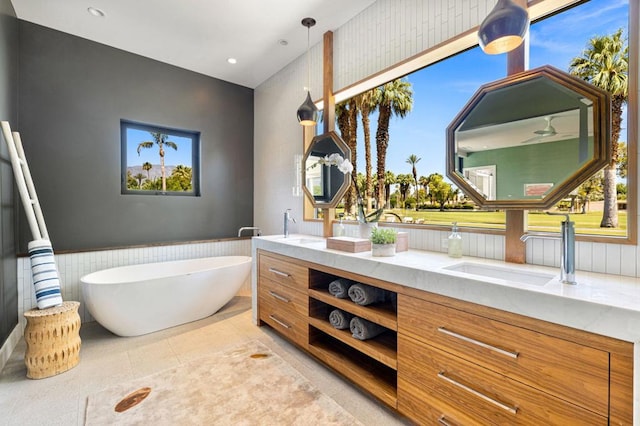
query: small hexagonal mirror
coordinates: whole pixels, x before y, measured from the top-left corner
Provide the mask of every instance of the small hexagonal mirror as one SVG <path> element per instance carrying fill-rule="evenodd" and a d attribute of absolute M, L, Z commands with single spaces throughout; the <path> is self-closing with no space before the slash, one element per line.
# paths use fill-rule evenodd
<path fill-rule="evenodd" d="M 350 184 L 351 174 L 342 172 L 336 167 L 326 163 L 324 159 L 334 154 L 338 154 L 345 159 L 351 159 L 351 151 L 344 141 L 334 132 L 332 131 L 314 137 L 302 160 L 303 167 L 302 174 L 304 192 L 316 208 L 334 208 L 342 199 Z"/>
<path fill-rule="evenodd" d="M 578 78 L 549 66 L 545 66 L 484 85 L 474 95 L 447 129 L 447 176 L 478 205 L 485 208 L 520 209 L 548 209 L 567 195 L 609 162 L 611 158 L 610 127 L 610 95 Z"/>

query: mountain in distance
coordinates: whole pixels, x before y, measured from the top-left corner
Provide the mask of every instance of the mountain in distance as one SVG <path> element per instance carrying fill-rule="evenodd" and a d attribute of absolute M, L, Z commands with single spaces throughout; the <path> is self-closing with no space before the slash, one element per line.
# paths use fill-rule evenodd
<path fill-rule="evenodd" d="M 135 166 L 131 166 L 127 167 L 127 171 L 129 171 L 133 177 L 140 173 L 146 177 L 149 176 L 150 179 L 153 180 L 161 177 L 161 164 L 153 164 L 151 170 L 150 168 L 148 176 L 147 171 L 142 168 L 142 165 Z M 168 178 L 171 174 L 173 170 L 176 166 L 172 165 L 165 165 L 165 176 Z"/>

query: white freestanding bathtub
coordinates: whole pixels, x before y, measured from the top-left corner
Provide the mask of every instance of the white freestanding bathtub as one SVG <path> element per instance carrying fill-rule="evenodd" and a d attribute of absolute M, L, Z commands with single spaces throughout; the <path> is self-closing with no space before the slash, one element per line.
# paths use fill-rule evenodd
<path fill-rule="evenodd" d="M 135 336 L 149 333 L 204 318 L 213 314 L 231 300 L 248 277 L 251 269 L 251 257 L 243 256 L 223 256 L 215 257 L 133 265 L 108 269 L 88 274 L 81 278 L 84 303 L 93 317 L 103 326 L 119 336 Z"/>

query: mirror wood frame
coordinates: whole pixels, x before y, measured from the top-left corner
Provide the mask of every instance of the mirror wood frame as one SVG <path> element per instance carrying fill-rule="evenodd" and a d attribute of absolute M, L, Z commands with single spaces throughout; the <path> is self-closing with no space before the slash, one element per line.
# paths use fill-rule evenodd
<path fill-rule="evenodd" d="M 308 157 L 313 153 L 314 145 L 329 138 L 333 141 L 342 156 L 346 159 L 351 160 L 351 151 L 348 146 L 335 131 L 329 131 L 314 137 L 306 150 L 302 160 L 302 176 L 303 190 L 306 196 L 314 208 L 321 208 L 325 209 L 334 208 L 339 204 L 349 188 L 351 181 L 351 173 L 344 174 L 344 179 L 341 185 L 332 196 L 330 200 L 326 201 L 318 201 L 314 196 L 312 191 L 310 191 L 306 184 L 306 164 Z"/>
<path fill-rule="evenodd" d="M 611 99 L 608 93 L 576 77 L 550 66 L 544 66 L 532 70 L 521 72 L 481 86 L 447 128 L 446 161 L 446 174 L 460 189 L 480 207 L 486 209 L 549 209 L 594 174 L 608 164 L 611 160 Z M 456 171 L 457 154 L 455 133 L 465 120 L 482 101 L 486 95 L 496 91 L 511 88 L 517 89 L 518 85 L 539 78 L 545 78 L 590 100 L 593 104 L 593 157 L 589 160 L 563 181 L 554 186 L 545 196 L 539 199 L 503 199 L 489 200 Z"/>

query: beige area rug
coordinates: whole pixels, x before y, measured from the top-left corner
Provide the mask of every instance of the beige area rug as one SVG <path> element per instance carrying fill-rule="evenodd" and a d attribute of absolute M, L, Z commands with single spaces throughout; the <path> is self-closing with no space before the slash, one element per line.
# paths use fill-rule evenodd
<path fill-rule="evenodd" d="M 259 342 L 254 341 L 159 373 L 112 387 L 88 397 L 85 424 L 90 426 L 101 425 L 315 425 L 362 425 L 333 400 L 318 390 L 285 361 Z"/>

